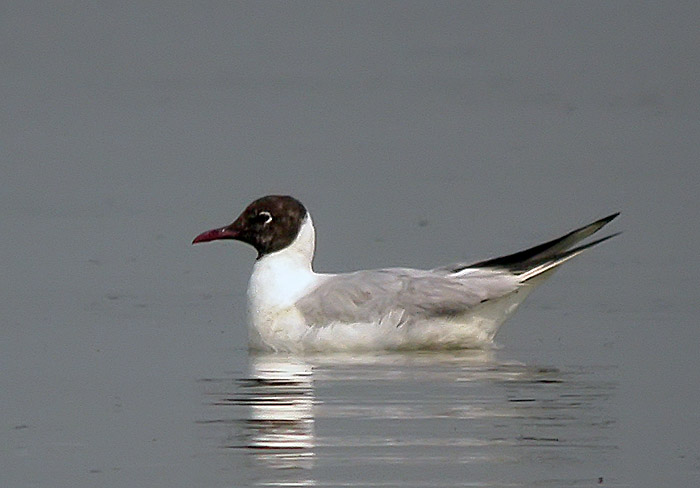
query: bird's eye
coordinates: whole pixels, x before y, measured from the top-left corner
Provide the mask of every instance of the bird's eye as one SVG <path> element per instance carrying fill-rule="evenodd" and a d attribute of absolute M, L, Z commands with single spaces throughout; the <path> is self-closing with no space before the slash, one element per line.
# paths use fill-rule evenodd
<path fill-rule="evenodd" d="M 272 220 L 272 216 L 270 212 L 264 211 L 259 212 L 255 217 L 255 221 L 261 223 L 265 225 L 269 224 Z"/>

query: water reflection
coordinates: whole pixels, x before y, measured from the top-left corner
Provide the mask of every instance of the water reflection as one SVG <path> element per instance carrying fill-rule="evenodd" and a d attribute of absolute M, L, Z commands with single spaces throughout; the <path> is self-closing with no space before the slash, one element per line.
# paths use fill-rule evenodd
<path fill-rule="evenodd" d="M 255 358 L 251 363 L 251 378 L 241 381 L 239 402 L 250 406 L 250 416 L 247 423 L 246 444 L 248 448 L 258 450 L 256 454 L 259 460 L 276 468 L 307 468 L 311 466 L 314 446 L 313 415 L 313 407 L 314 399 L 311 366 L 302 361 L 291 358 Z"/>
<path fill-rule="evenodd" d="M 579 486 L 604 475 L 615 447 L 609 432 L 615 424 L 608 404 L 615 387 L 613 367 L 569 367 L 565 370 L 498 360 L 494 351 L 458 351 L 381 354 L 342 354 L 307 356 L 251 355 L 248 372 L 235 378 L 204 381 L 215 418 L 203 423 L 214 425 L 218 445 L 244 452 L 252 461 L 248 467 L 256 485 L 269 486 L 354 485 L 363 486 L 524 486 L 536 482 L 545 486 Z"/>
<path fill-rule="evenodd" d="M 213 398 L 212 405 L 219 407 L 231 407 L 233 416 L 210 421 L 205 423 L 228 424 L 241 429 L 226 438 L 226 447 L 248 449 L 254 454 L 258 462 L 273 468 L 311 468 L 313 461 L 314 433 L 313 427 L 314 421 L 313 411 L 314 395 L 311 365 L 297 358 L 271 355 L 251 357 L 249 372 L 241 378 L 229 379 L 208 379 L 208 395 Z M 240 411 L 240 407 L 245 407 L 247 411 Z"/>

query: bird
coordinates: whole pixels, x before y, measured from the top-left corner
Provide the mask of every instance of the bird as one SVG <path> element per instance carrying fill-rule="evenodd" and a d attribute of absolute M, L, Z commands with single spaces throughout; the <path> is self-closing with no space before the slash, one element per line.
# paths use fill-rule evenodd
<path fill-rule="evenodd" d="M 509 318 L 530 292 L 548 278 L 562 264 L 586 250 L 619 234 L 615 233 L 578 246 L 579 242 L 595 233 L 620 214 L 615 213 L 549 241 L 515 253 L 471 263 L 458 263 L 432 269 L 388 268 L 339 273 L 316 273 L 313 268 L 316 234 L 311 215 L 300 201 L 288 195 L 268 195 L 251 202 L 231 224 L 204 232 L 194 237 L 193 244 L 230 239 L 241 241 L 255 247 L 257 255 L 247 289 L 249 335 L 249 347 L 253 350 L 295 353 L 335 351 L 354 351 L 489 348 L 501 324 Z"/>

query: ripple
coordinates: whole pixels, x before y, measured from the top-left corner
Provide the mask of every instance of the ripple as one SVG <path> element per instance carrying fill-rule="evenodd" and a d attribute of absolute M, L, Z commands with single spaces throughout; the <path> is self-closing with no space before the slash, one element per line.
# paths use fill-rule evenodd
<path fill-rule="evenodd" d="M 305 356 L 252 355 L 247 373 L 234 377 L 209 378 L 201 381 L 211 417 L 199 422 L 208 432 L 208 439 L 219 447 L 244 452 L 252 459 L 251 475 L 259 486 L 353 486 L 358 473 L 362 473 L 362 486 L 425 486 L 417 481 L 426 472 L 438 473 L 448 481 L 442 486 L 485 486 L 522 463 L 538 462 L 550 466 L 568 466 L 567 473 L 576 474 L 580 467 L 604 464 L 617 447 L 608 434 L 616 422 L 608 406 L 617 384 L 611 379 L 614 369 L 603 367 L 571 367 L 564 369 L 497 360 L 492 351 L 443 352 Z M 557 486 L 576 486 L 588 477 L 570 477 Z M 517 479 L 511 485 L 502 478 L 496 486 L 522 486 Z M 401 481 L 412 478 L 407 473 L 417 476 L 415 485 Z M 464 478 L 467 468 L 473 477 Z M 530 477 L 542 481 L 542 476 Z"/>

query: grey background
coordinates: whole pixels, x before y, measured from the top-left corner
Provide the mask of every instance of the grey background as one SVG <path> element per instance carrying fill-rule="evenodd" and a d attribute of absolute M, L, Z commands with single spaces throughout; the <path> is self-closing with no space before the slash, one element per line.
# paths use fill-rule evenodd
<path fill-rule="evenodd" d="M 691 486 L 700 474 L 699 370 L 697 309 L 700 74 L 698 3 L 582 2 L 481 3 L 359 2 L 282 3 L 4 2 L 0 8 L 1 204 L 0 234 L 2 337 L 0 342 L 1 480 L 2 486 L 230 486 L 233 478 L 207 471 L 219 451 L 203 449 L 197 425 L 203 401 L 195 380 L 246 367 L 244 292 L 254 252 L 239 245 L 188 246 L 194 234 L 230 222 L 249 201 L 266 193 L 291 193 L 312 211 L 319 235 L 316 269 L 334 271 L 397 265 L 424 267 L 515 251 L 617 210 L 624 212 L 615 225 L 626 233 L 567 266 L 507 324 L 497 338 L 507 358 L 562 366 L 569 362 L 613 365 L 617 391 L 612 404 L 617 461 L 612 469 L 623 486 Z"/>

